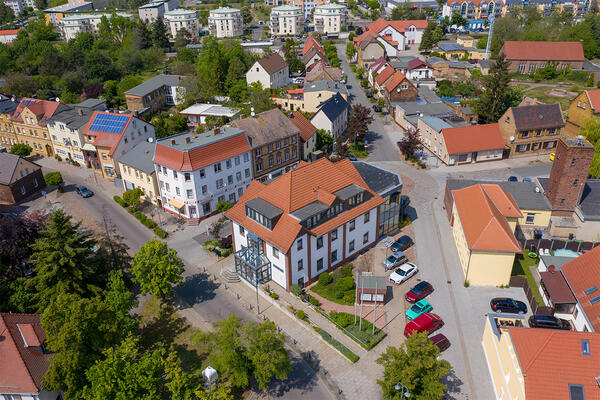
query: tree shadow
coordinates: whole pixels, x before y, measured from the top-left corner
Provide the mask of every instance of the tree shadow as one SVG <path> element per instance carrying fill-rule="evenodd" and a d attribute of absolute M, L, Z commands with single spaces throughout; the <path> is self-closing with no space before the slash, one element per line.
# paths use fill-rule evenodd
<path fill-rule="evenodd" d="M 454 370 L 452 370 L 442 379 L 442 383 L 446 385 L 446 398 L 454 399 L 453 395 L 456 395 L 462 393 L 461 387 L 463 386 L 463 382 L 456 374 Z"/>
<path fill-rule="evenodd" d="M 277 398 L 283 398 L 290 390 L 300 390 L 303 395 L 311 392 L 313 387 L 317 386 L 318 379 L 313 369 L 311 369 L 303 359 L 299 357 L 293 357 L 291 360 L 292 371 L 288 375 L 287 380 L 274 380 L 269 387 L 269 392 L 272 397 Z"/>
<path fill-rule="evenodd" d="M 186 277 L 183 283 L 175 289 L 177 295 L 191 305 L 211 300 L 216 296 L 215 291 L 218 287 L 220 285 L 209 279 L 209 274 L 202 272 Z"/>
<path fill-rule="evenodd" d="M 150 321 L 143 324 L 140 334 L 141 338 L 140 342 L 142 347 L 150 349 L 155 348 L 158 346 L 170 346 L 173 342 L 176 336 L 183 332 L 186 328 L 186 324 L 184 320 L 178 317 L 171 304 L 161 304 L 159 307 L 158 314 Z"/>

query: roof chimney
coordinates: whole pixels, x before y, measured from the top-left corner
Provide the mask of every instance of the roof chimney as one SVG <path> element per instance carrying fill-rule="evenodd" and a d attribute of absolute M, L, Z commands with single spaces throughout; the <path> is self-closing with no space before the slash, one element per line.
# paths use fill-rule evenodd
<path fill-rule="evenodd" d="M 171 139 L 171 145 L 176 145 L 176 140 L 175 139 Z"/>
<path fill-rule="evenodd" d="M 220 134 L 221 132 L 219 127 L 217 127 L 213 129 L 213 134 L 216 135 Z"/>
<path fill-rule="evenodd" d="M 81 116 L 83 115 L 83 110 L 79 108 L 78 110 L 77 108 L 77 114 Z"/>
<path fill-rule="evenodd" d="M 189 136 L 187 137 L 185 137 L 185 143 L 190 143 L 191 140 Z"/>
<path fill-rule="evenodd" d="M 554 273 L 556 269 L 555 265 L 549 265 L 548 267 L 548 271 L 552 272 L 553 273 Z"/>

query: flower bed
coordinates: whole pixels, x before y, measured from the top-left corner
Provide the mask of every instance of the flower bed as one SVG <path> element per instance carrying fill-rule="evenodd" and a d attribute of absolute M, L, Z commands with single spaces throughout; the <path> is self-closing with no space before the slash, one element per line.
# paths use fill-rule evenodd
<path fill-rule="evenodd" d="M 339 268 L 331 274 L 325 272 L 320 275 L 318 283 L 311 287 L 311 290 L 324 298 L 343 305 L 353 305 L 355 301 L 355 283 L 352 274 L 352 264 L 348 264 Z"/>
<path fill-rule="evenodd" d="M 359 360 L 359 356 L 352 352 L 352 351 L 332 337 L 329 333 L 320 328 L 315 326 L 314 328 L 320 335 L 324 340 L 330 344 L 346 357 L 353 363 Z"/>
<path fill-rule="evenodd" d="M 354 324 L 354 315 L 343 312 L 335 313 L 337 312 L 332 312 L 329 317 L 339 329 L 360 345 L 367 350 L 372 349 L 388 335 L 385 332 L 375 327 L 375 332 L 373 335 L 373 324 L 365 319 L 363 318 L 357 318 L 357 322 Z M 359 326 L 359 319 L 362 319 L 362 324 Z"/>

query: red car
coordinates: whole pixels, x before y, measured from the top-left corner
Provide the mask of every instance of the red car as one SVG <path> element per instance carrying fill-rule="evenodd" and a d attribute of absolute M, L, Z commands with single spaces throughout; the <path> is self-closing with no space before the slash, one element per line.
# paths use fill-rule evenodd
<path fill-rule="evenodd" d="M 442 352 L 448 348 L 449 346 L 450 348 L 450 343 L 446 336 L 440 333 L 430 337 L 430 340 L 439 348 L 440 352 Z"/>
<path fill-rule="evenodd" d="M 433 286 L 426 281 L 421 281 L 416 285 L 408 292 L 406 293 L 405 297 L 406 301 L 411 302 L 409 303 L 414 303 L 424 298 L 433 292 Z"/>
<path fill-rule="evenodd" d="M 426 332 L 430 333 L 442 327 L 444 323 L 442 319 L 438 315 L 431 313 L 425 313 L 416 318 L 408 323 L 405 327 L 404 334 L 407 338 L 411 336 L 415 333 Z"/>

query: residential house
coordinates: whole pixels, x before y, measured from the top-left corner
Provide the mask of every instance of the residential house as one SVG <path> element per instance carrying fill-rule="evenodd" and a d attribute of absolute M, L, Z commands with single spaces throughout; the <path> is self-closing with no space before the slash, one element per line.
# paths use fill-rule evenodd
<path fill-rule="evenodd" d="M 417 129 L 419 119 L 427 116 L 436 117 L 445 120 L 446 122 L 450 121 L 454 123 L 453 121 L 460 122 L 460 120 L 454 111 L 444 103 L 441 100 L 433 91 L 427 88 L 419 87 L 417 101 L 398 101 L 391 104 L 394 120 L 399 126 L 405 130 L 410 130 Z"/>
<path fill-rule="evenodd" d="M 510 314 L 487 314 L 482 343 L 496 399 L 508 398 L 515 399 L 594 399 L 599 397 L 599 387 L 596 370 L 600 360 L 600 353 L 594 350 L 600 345 L 600 335 L 596 333 L 588 333 L 546 329 L 528 328 L 524 317 Z"/>
<path fill-rule="evenodd" d="M 13 124 L 12 116 L 19 103 L 15 97 L 11 97 L 0 95 L 0 146 L 9 149 L 13 144 L 18 143 L 16 134 L 16 130 Z"/>
<path fill-rule="evenodd" d="M 418 124 L 421 141 L 429 150 L 447 165 L 454 165 L 497 160 L 501 160 L 505 146 L 498 124 L 468 125 L 464 123 L 459 126 L 453 126 L 436 117 L 422 117 Z"/>
<path fill-rule="evenodd" d="M 467 123 L 472 124 L 477 124 L 478 120 L 478 116 L 477 112 L 475 112 L 473 108 L 466 106 L 461 105 L 460 101 L 456 100 L 444 100 L 444 103 L 454 111 L 458 117 L 464 119 Z"/>
<path fill-rule="evenodd" d="M 311 34 L 313 33 L 309 34 L 304 44 L 302 51 L 302 56 L 306 55 L 312 48 L 316 48 L 318 50 L 322 53 L 324 53 L 324 50 L 320 43 L 315 38 L 313 34 Z"/>
<path fill-rule="evenodd" d="M 327 59 L 324 52 L 321 48 L 317 46 L 313 46 L 307 50 L 307 52 L 303 54 L 303 62 L 307 69 L 311 67 L 316 63 L 321 61 L 326 63 Z"/>
<path fill-rule="evenodd" d="M 275 103 L 284 109 L 289 111 L 293 111 L 297 110 L 305 112 L 310 112 L 314 113 L 318 111 L 319 106 L 337 93 L 339 93 L 347 102 L 348 98 L 348 90 L 345 84 L 339 82 L 327 81 L 314 81 L 302 88 L 289 90 L 285 96 L 280 98 L 274 98 Z"/>
<path fill-rule="evenodd" d="M 344 134 L 347 128 L 350 106 L 346 100 L 338 93 L 336 94 L 323 103 L 317 112 L 311 119 L 311 123 L 318 129 L 323 129 L 330 135 L 337 139 L 340 136 Z"/>
<path fill-rule="evenodd" d="M 248 84 L 255 82 L 260 82 L 263 88 L 280 88 L 290 84 L 289 72 L 289 68 L 287 63 L 283 57 L 277 53 L 273 53 L 256 61 L 246 73 L 246 79 Z"/>
<path fill-rule="evenodd" d="M 51 363 L 51 354 L 45 349 L 46 334 L 42 327 L 39 314 L 0 313 L 0 330 L 2 339 L 0 343 L 0 352 L 1 356 L 0 365 L 0 399 L 4 400 L 15 399 L 29 400 L 36 399 L 58 399 L 63 397 L 60 389 L 50 393 L 43 385 L 44 376 Z"/>
<path fill-rule="evenodd" d="M 221 7 L 210 11 L 208 21 L 210 35 L 218 38 L 235 37 L 240 37 L 243 33 L 243 18 L 242 20 L 241 10 L 228 7 Z"/>
<path fill-rule="evenodd" d="M 124 189 L 127 190 L 138 188 L 143 191 L 143 199 L 158 206 L 160 198 L 160 193 L 153 160 L 155 155 L 156 147 L 156 141 L 150 138 L 148 141 L 140 142 L 120 157 L 119 161 L 120 175 L 122 179 Z"/>
<path fill-rule="evenodd" d="M 96 33 L 98 30 L 98 26 L 104 16 L 108 19 L 112 18 L 112 15 L 116 15 L 133 21 L 135 19 L 133 15 L 122 13 L 111 14 L 109 13 L 90 13 L 83 14 L 77 13 L 68 16 L 64 16 L 60 21 L 60 28 L 61 36 L 65 42 L 75 38 L 80 33 Z"/>
<path fill-rule="evenodd" d="M 371 64 L 382 57 L 384 57 L 385 52 L 383 47 L 380 44 L 374 35 L 367 31 L 360 38 L 356 43 L 357 58 L 359 66 L 364 69 L 368 69 Z"/>
<path fill-rule="evenodd" d="M 535 230 L 545 230 L 549 227 L 552 209 L 552 206 L 536 182 L 484 180 L 454 179 L 447 179 L 444 200 L 444 204 L 449 222 L 452 218 L 453 202 L 452 191 L 472 186 L 478 184 L 497 184 L 504 190 L 511 195 L 517 205 L 523 216 L 517 219 L 517 224 L 522 233 L 527 234 L 531 234 L 532 238 Z"/>
<path fill-rule="evenodd" d="M 164 15 L 164 20 L 169 26 L 171 37 L 175 38 L 180 30 L 186 30 L 193 39 L 199 36 L 199 29 L 198 14 L 196 10 L 191 10 L 180 8 L 163 13 Z"/>
<path fill-rule="evenodd" d="M 79 104 L 71 107 L 66 107 L 57 112 L 49 119 L 47 124 L 49 135 L 52 141 L 53 147 L 55 154 L 62 158 L 85 166 L 91 168 L 92 160 L 97 160 L 97 155 L 94 147 L 90 144 L 86 145 L 83 131 L 95 111 L 104 111 L 106 104 L 105 100 L 89 99 Z M 97 170 L 100 165 L 96 165 Z M 89 151 L 89 155 L 85 154 Z"/>
<path fill-rule="evenodd" d="M 333 3 L 320 4 L 314 8 L 313 19 L 315 27 L 315 31 L 319 33 L 333 36 L 338 35 L 342 30 L 342 28 L 348 24 L 347 9 L 344 5 Z"/>
<path fill-rule="evenodd" d="M 401 71 L 397 71 L 384 83 L 384 96 L 388 104 L 397 101 L 409 101 L 416 100 L 418 96 L 418 89 Z"/>
<path fill-rule="evenodd" d="M 312 161 L 312 153 L 316 150 L 317 140 L 317 135 L 316 133 L 317 129 L 300 111 L 295 111 L 289 117 L 290 121 L 300 130 L 300 134 L 301 148 L 300 146 L 301 159 L 305 161 Z"/>
<path fill-rule="evenodd" d="M 546 42 L 506 41 L 499 52 L 505 54 L 506 60 L 510 62 L 509 69 L 510 72 L 518 72 L 523 74 L 532 73 L 550 63 L 554 64 L 558 70 L 573 69 L 581 69 L 585 60 L 582 42 Z"/>
<path fill-rule="evenodd" d="M 0 44 L 10 45 L 11 44 L 15 41 L 20 30 L 18 29 L 11 29 L 7 30 L 0 30 Z"/>
<path fill-rule="evenodd" d="M 37 10 L 37 6 L 36 6 L 34 1 L 32 0 L 5 0 L 4 3 L 6 5 L 12 9 L 15 16 L 17 16 L 25 11 L 27 7 L 31 7 L 33 10 Z"/>
<path fill-rule="evenodd" d="M 469 46 L 464 45 L 459 42 L 449 41 L 442 41 L 437 43 L 433 50 L 433 52 L 440 54 L 443 58 L 452 59 L 466 59 L 481 60 L 486 58 L 486 54 L 485 49 L 479 49 L 475 47 Z"/>
<path fill-rule="evenodd" d="M 276 178 L 295 168 L 300 160 L 300 130 L 279 109 L 275 108 L 252 116 L 234 121 L 232 125 L 245 131 L 249 138 L 252 151 L 253 177 L 258 180 L 265 181 Z"/>
<path fill-rule="evenodd" d="M 218 104 L 207 104 L 197 103 L 179 112 L 179 114 L 188 116 L 188 124 L 195 126 L 202 125 L 207 123 L 207 118 L 217 120 L 221 119 L 226 123 L 238 117 L 241 110 L 237 108 L 226 107 Z"/>
<path fill-rule="evenodd" d="M 149 23 L 153 22 L 160 17 L 164 19 L 165 12 L 171 11 L 179 8 L 179 1 L 175 0 L 154 0 L 137 8 L 140 20 L 144 22 Z"/>
<path fill-rule="evenodd" d="M 93 3 L 89 1 L 78 1 L 64 4 L 54 7 L 46 9 L 43 11 L 45 15 L 46 24 L 50 24 L 56 27 L 60 27 L 60 23 L 62 18 L 81 11 L 93 10 Z"/>
<path fill-rule="evenodd" d="M 516 254 L 522 254 L 521 246 L 514 236 L 517 220 L 523 216 L 512 196 L 497 184 L 477 184 L 463 189 L 452 190 L 453 205 L 451 222 L 453 235 L 465 281 L 472 285 L 498 286 L 508 284 Z"/>
<path fill-rule="evenodd" d="M 504 0 L 469 0 L 447 0 L 445 4 L 442 7 L 442 17 L 447 17 L 451 18 L 454 14 L 458 13 L 464 18 L 469 21 L 476 20 L 487 20 L 492 13 L 497 18 L 505 14 L 505 4 Z"/>
<path fill-rule="evenodd" d="M 384 84 L 393 76 L 396 71 L 391 65 L 387 65 L 382 69 L 380 71 L 376 76 L 374 80 L 374 87 L 377 91 L 377 97 L 385 97 L 385 88 Z"/>
<path fill-rule="evenodd" d="M 509 153 L 510 157 L 525 155 L 549 153 L 554 152 L 560 137 L 563 136 L 563 130 L 565 123 L 559 102 L 553 104 L 537 104 L 526 106 L 510 107 L 503 115 L 498 122 L 506 145 L 509 149 Z"/>
<path fill-rule="evenodd" d="M 370 86 L 374 88 L 375 84 L 375 79 L 378 75 L 384 69 L 389 65 L 385 57 L 381 57 L 370 65 L 367 71 L 367 78 Z"/>
<path fill-rule="evenodd" d="M 182 104 L 184 100 L 186 92 L 185 83 L 186 85 L 186 77 L 178 75 L 166 75 L 162 74 L 148 80 L 143 83 L 124 92 L 127 104 L 127 109 L 134 112 L 143 113 L 149 111 L 156 112 L 166 106 L 170 106 Z"/>
<path fill-rule="evenodd" d="M 343 264 L 374 245 L 379 236 L 378 225 L 379 206 L 384 203 L 384 199 L 372 190 L 348 159 L 333 163 L 325 157 L 309 164 L 303 162 L 294 170 L 267 184 L 254 180 L 238 203 L 225 214 L 231 221 L 235 254 L 234 256 L 236 272 L 252 284 L 263 284 L 272 281 L 287 290 L 294 284 L 303 287 L 317 280 L 320 274 Z"/>
<path fill-rule="evenodd" d="M 112 179 L 120 177 L 120 168 L 119 163 L 121 156 L 140 143 L 155 138 L 154 126 L 130 114 L 122 114 L 99 111 L 95 111 L 83 131 L 83 135 L 86 142 L 83 147 L 85 156 L 89 158 L 91 166 L 95 173 L 100 173 L 105 179 Z M 87 150 L 89 143 L 94 147 L 96 156 Z"/>
<path fill-rule="evenodd" d="M 270 20 L 271 34 L 277 36 L 295 36 L 301 34 L 304 30 L 304 15 L 301 7 L 290 5 L 280 5 L 282 6 L 275 7 L 271 9 Z"/>
<path fill-rule="evenodd" d="M 571 136 L 575 136 L 579 134 L 579 130 L 587 120 L 593 117 L 600 118 L 600 89 L 596 89 L 594 90 L 586 90 L 581 93 L 571 101 L 568 111 L 568 115 L 565 128 L 565 132 Z"/>
<path fill-rule="evenodd" d="M 409 46 L 414 45 L 417 47 L 421 42 L 424 30 L 427 28 L 428 24 L 427 20 L 406 20 L 388 21 L 380 18 L 372 23 L 365 26 L 365 30 L 375 33 L 377 37 L 385 38 L 388 43 L 393 42 L 397 43 L 396 51 L 402 51 L 407 50 Z"/>
<path fill-rule="evenodd" d="M 427 61 L 432 66 L 434 78 L 441 80 L 446 79 L 454 81 L 463 79 L 471 76 L 471 70 L 479 68 L 476 66 L 466 61 L 454 60 L 448 60 L 438 57 L 430 57 Z"/>
<path fill-rule="evenodd" d="M 61 112 L 69 107 L 56 101 L 52 101 L 29 98 L 22 98 L 12 116 L 12 120 L 16 133 L 18 142 L 28 145 L 33 149 L 33 154 L 49 157 L 54 157 L 53 145 L 48 132 L 48 121 L 55 113 Z"/>
<path fill-rule="evenodd" d="M 332 67 L 327 64 L 323 59 L 312 64 L 311 68 L 307 70 L 305 77 L 305 85 L 314 81 L 327 80 L 338 82 L 344 82 L 344 74 L 342 70 L 338 67 Z"/>
<path fill-rule="evenodd" d="M 25 199 L 38 192 L 46 186 L 40 165 L 16 155 L 8 153 L 0 153 L 0 202 L 7 204 L 13 204 Z"/>
<path fill-rule="evenodd" d="M 250 140 L 245 131 L 234 127 L 224 126 L 202 133 L 188 132 L 170 136 L 157 141 L 154 163 L 159 186 L 162 207 L 167 211 L 191 223 L 196 223 L 215 212 L 218 202 L 228 201 L 233 204 L 240 198 L 253 178 Z"/>

